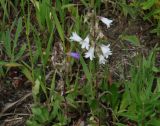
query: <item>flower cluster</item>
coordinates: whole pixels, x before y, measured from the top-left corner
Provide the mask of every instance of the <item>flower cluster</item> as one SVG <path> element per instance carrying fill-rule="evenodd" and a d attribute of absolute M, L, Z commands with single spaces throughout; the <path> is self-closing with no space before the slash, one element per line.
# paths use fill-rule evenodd
<path fill-rule="evenodd" d="M 101 64 L 105 64 L 109 55 L 112 55 L 112 53 L 109 47 L 110 47 L 110 45 L 106 45 L 102 44 L 98 45 L 95 46 L 95 42 L 94 44 L 92 43 L 90 43 L 90 39 L 88 34 L 83 40 L 76 32 L 73 32 L 70 38 L 71 42 L 72 41 L 78 42 L 81 46 L 81 48 L 87 50 L 87 52 L 85 54 L 85 58 L 90 58 L 90 60 L 93 60 L 95 57 L 95 51 L 99 59 L 99 63 Z M 112 22 L 112 20 L 110 20 L 110 19 L 99 16 L 98 15 L 99 20 L 101 20 L 105 25 L 106 23 L 107 28 L 109 28 Z"/>

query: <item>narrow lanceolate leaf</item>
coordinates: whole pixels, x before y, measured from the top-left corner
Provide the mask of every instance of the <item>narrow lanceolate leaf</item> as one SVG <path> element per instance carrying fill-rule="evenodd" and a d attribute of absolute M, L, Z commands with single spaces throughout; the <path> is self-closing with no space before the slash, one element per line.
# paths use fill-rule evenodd
<path fill-rule="evenodd" d="M 12 55 L 11 60 L 14 61 L 15 60 L 15 56 L 14 58 L 15 54 L 15 49 L 17 46 L 18 37 L 19 37 L 22 30 L 22 18 L 19 18 L 18 21 L 18 23 L 15 36 L 13 44 Z"/>
<path fill-rule="evenodd" d="M 53 33 L 54 27 L 53 25 L 52 31 L 50 35 L 49 39 L 46 50 L 46 55 L 44 57 L 44 62 L 43 60 L 44 66 L 46 64 L 50 55 L 51 48 L 53 37 Z"/>
<path fill-rule="evenodd" d="M 140 44 L 139 40 L 136 35 L 122 35 L 120 38 L 123 40 L 125 40 L 135 45 L 135 46 L 139 46 Z"/>
<path fill-rule="evenodd" d="M 4 61 L 0 61 L 0 66 L 3 66 L 8 63 Z"/>
<path fill-rule="evenodd" d="M 160 14 L 160 9 L 158 8 L 156 9 L 155 9 L 151 11 L 147 14 L 144 14 L 146 15 L 142 18 L 145 20 L 146 20 L 153 16 Z"/>
<path fill-rule="evenodd" d="M 80 61 L 82 65 L 83 69 L 84 72 L 86 76 L 89 81 L 91 80 L 91 74 L 87 66 L 87 65 L 84 60 L 83 57 L 80 57 Z"/>
<path fill-rule="evenodd" d="M 68 5 L 64 5 L 60 8 L 63 9 L 70 8 L 75 6 L 77 4 L 66 4 Z"/>
<path fill-rule="evenodd" d="M 0 66 L 11 67 L 21 67 L 22 65 L 18 63 L 12 62 L 8 62 L 0 61 Z"/>
<path fill-rule="evenodd" d="M 22 30 L 22 18 L 19 18 L 18 20 L 18 24 L 15 36 L 14 42 L 13 49 L 17 46 L 18 36 L 19 38 L 20 33 Z"/>
<path fill-rule="evenodd" d="M 10 33 L 11 32 L 7 31 L 4 37 L 4 44 L 7 55 L 10 57 L 12 56 L 11 47 L 11 42 Z"/>
<path fill-rule="evenodd" d="M 26 49 L 26 44 L 24 44 L 20 49 L 20 51 L 16 54 L 15 61 L 16 61 L 21 58 L 21 57 L 24 53 Z"/>
<path fill-rule="evenodd" d="M 85 0 L 81 0 L 81 1 L 85 7 L 88 7 L 89 6 L 87 2 Z"/>
<path fill-rule="evenodd" d="M 157 0 L 148 0 L 144 2 L 143 1 L 142 6 L 144 10 L 149 9 L 154 5 Z"/>
<path fill-rule="evenodd" d="M 21 67 L 21 70 L 22 72 L 28 80 L 32 82 L 32 84 L 36 83 L 34 81 L 34 77 L 33 79 L 32 73 L 30 69 L 31 68 L 26 67 L 28 66 L 25 66 Z"/>
<path fill-rule="evenodd" d="M 35 84 L 33 88 L 32 89 L 32 93 L 33 91 L 34 95 L 38 95 L 39 93 L 40 87 L 40 83 L 41 83 L 39 79 L 38 78 L 35 82 Z"/>
<path fill-rule="evenodd" d="M 63 42 L 64 42 L 64 32 L 58 18 L 56 13 L 55 9 L 52 9 L 53 19 L 54 17 L 54 22 L 58 31 L 60 37 Z"/>

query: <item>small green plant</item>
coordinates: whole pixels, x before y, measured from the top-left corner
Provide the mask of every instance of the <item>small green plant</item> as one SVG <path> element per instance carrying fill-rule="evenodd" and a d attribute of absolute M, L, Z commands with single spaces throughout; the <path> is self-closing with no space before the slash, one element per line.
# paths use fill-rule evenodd
<path fill-rule="evenodd" d="M 27 125 L 30 126 L 38 126 L 47 125 L 49 123 L 50 119 L 51 115 L 50 117 L 48 110 L 44 107 L 40 106 L 36 107 L 32 107 L 33 119 L 34 120 L 31 120 L 27 121 Z"/>
<path fill-rule="evenodd" d="M 18 23 L 17 25 L 17 27 L 14 39 L 12 41 L 11 34 L 12 29 L 10 31 L 8 30 L 3 34 L 3 38 L 1 39 L 3 39 L 3 43 L 5 48 L 5 51 L 8 56 L 10 62 L 14 62 L 20 59 L 21 57 L 24 53 L 26 48 L 26 44 L 24 43 L 19 51 L 17 53 L 16 49 L 18 46 L 18 39 L 22 30 L 22 18 L 20 18 L 19 17 L 18 22 L 15 20 L 15 21 L 12 26 L 12 28 L 13 28 L 16 22 Z"/>
<path fill-rule="evenodd" d="M 4 31 L 1 37 L 1 45 L 3 45 L 4 49 L 1 51 L 4 51 L 7 57 L 6 61 L 0 60 L 0 75 L 1 73 L 0 77 L 5 76 L 10 68 L 13 67 L 21 67 L 22 65 L 17 62 L 20 62 L 22 60 L 22 56 L 23 56 L 25 52 L 27 47 L 26 43 L 22 44 L 22 42 L 20 45 L 19 40 L 20 36 L 23 29 L 22 26 L 22 20 L 21 16 L 18 20 L 18 22 L 15 18 L 15 20 L 12 25 L 10 30 L 8 29 L 5 33 Z M 11 37 L 12 35 L 12 31 L 16 26 L 17 28 L 15 34 L 15 38 Z M 7 70 L 4 69 L 3 66 L 7 67 Z M 20 48 L 19 50 L 17 49 Z M 16 24 L 17 23 L 17 26 Z"/>
<path fill-rule="evenodd" d="M 134 122 L 138 125 L 141 126 L 147 126 L 151 125 L 158 126 L 160 123 L 160 122 L 158 119 L 159 106 L 160 104 L 159 100 L 158 100 L 160 96 L 159 88 L 158 84 L 155 83 L 157 79 L 154 75 L 154 71 L 153 70 L 155 67 L 155 61 L 156 49 L 154 49 L 147 58 L 143 57 L 144 58 L 137 58 L 135 65 L 131 67 L 131 79 L 126 82 L 125 85 L 125 91 L 123 94 L 123 95 L 120 107 L 118 114 L 121 116 L 125 117 Z"/>
<path fill-rule="evenodd" d="M 149 0 L 145 1 L 137 0 L 128 0 L 128 2 L 125 0 L 121 0 L 121 2 L 119 2 L 120 7 L 121 7 L 123 12 L 125 16 L 130 16 L 134 19 L 136 19 L 138 17 L 142 17 L 144 21 L 148 20 L 148 21 L 152 22 L 154 27 L 152 31 L 151 29 L 151 33 L 156 33 L 159 37 L 160 33 L 160 29 L 159 31 L 160 23 L 160 11 L 159 6 L 160 8 L 160 2 L 157 0 Z"/>

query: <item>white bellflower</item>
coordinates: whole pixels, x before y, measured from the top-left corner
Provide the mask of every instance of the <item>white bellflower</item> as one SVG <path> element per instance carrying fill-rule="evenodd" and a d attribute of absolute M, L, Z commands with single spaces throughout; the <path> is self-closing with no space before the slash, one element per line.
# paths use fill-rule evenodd
<path fill-rule="evenodd" d="M 111 24 L 111 23 L 114 21 L 104 17 L 99 16 L 101 17 L 99 17 L 102 22 L 107 25 L 107 28 L 109 28 Z"/>
<path fill-rule="evenodd" d="M 94 48 L 92 46 L 85 54 L 85 58 L 90 58 L 90 60 L 94 60 L 92 59 L 95 58 L 94 53 Z"/>
<path fill-rule="evenodd" d="M 90 45 L 89 42 L 89 34 L 84 40 L 75 32 L 73 32 L 71 37 L 70 38 L 71 41 L 75 41 L 80 43 L 78 44 L 81 44 L 81 48 L 84 49 L 84 48 L 88 50 Z"/>
<path fill-rule="evenodd" d="M 109 55 L 112 55 L 112 53 L 109 47 L 110 45 L 111 44 L 107 45 L 107 46 L 102 44 L 101 46 L 100 46 L 104 57 L 107 58 L 108 58 Z"/>
<path fill-rule="evenodd" d="M 73 32 L 71 37 L 70 38 L 71 42 L 72 41 L 80 42 L 81 44 L 82 38 L 75 32 Z"/>
<path fill-rule="evenodd" d="M 105 64 L 106 60 L 104 56 L 103 55 L 99 55 L 99 64 Z"/>

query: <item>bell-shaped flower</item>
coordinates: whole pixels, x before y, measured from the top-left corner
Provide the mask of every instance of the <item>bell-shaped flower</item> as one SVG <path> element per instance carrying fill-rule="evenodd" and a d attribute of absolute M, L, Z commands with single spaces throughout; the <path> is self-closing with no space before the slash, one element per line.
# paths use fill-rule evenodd
<path fill-rule="evenodd" d="M 107 28 L 109 28 L 111 24 L 111 23 L 114 21 L 104 17 L 99 16 L 101 17 L 99 17 L 102 22 L 107 25 Z"/>
<path fill-rule="evenodd" d="M 75 32 L 73 32 L 71 37 L 70 38 L 71 42 L 72 41 L 80 42 L 80 44 L 82 40 L 83 41 L 81 37 Z"/>
<path fill-rule="evenodd" d="M 92 59 L 95 58 L 94 53 L 94 47 L 91 47 L 85 54 L 85 58 L 90 58 L 90 60 L 94 60 Z"/>
<path fill-rule="evenodd" d="M 111 44 L 107 45 L 107 46 L 102 44 L 101 46 L 100 46 L 104 57 L 107 58 L 108 58 L 109 55 L 112 55 L 112 53 L 109 47 L 110 45 Z"/>
<path fill-rule="evenodd" d="M 80 42 L 81 46 L 82 49 L 86 48 L 88 50 L 90 45 L 89 44 L 89 36 L 87 36 L 84 40 Z"/>
<path fill-rule="evenodd" d="M 70 52 L 66 54 L 76 59 L 79 59 L 80 58 L 80 54 L 76 52 Z"/>
<path fill-rule="evenodd" d="M 104 56 L 103 55 L 99 55 L 99 64 L 105 64 L 106 60 Z"/>
<path fill-rule="evenodd" d="M 71 37 L 70 38 L 71 41 L 75 41 L 80 43 L 78 44 L 81 44 L 81 48 L 84 49 L 85 47 L 88 51 L 90 45 L 89 42 L 89 36 L 87 36 L 84 40 L 75 32 L 73 32 Z"/>

